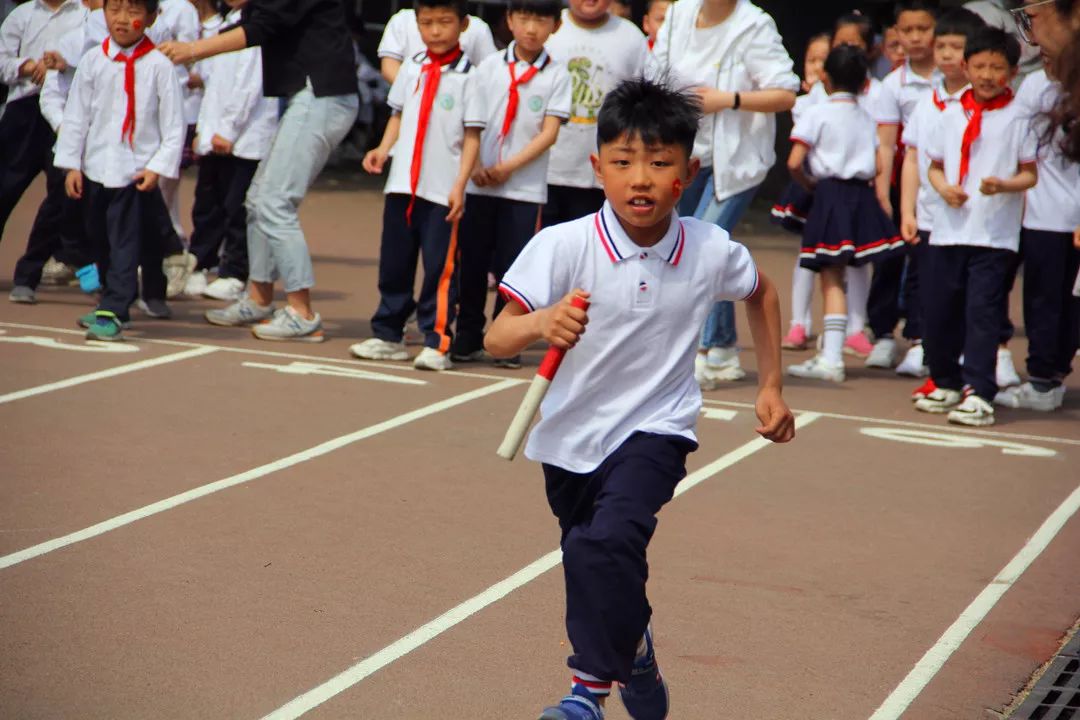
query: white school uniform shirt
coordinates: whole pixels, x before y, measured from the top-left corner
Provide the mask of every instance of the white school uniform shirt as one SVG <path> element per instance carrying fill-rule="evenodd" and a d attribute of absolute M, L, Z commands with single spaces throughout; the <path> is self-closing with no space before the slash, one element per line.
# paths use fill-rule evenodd
<path fill-rule="evenodd" d="M 807 162 L 811 175 L 817 179 L 872 180 L 876 173 L 876 150 L 878 141 L 875 121 L 851 93 L 837 92 L 829 96 L 827 101 L 810 106 L 802 113 L 791 134 L 791 141 L 805 145 L 808 149 Z"/>
<path fill-rule="evenodd" d="M 159 13 L 155 21 L 146 31 L 146 35 L 157 45 L 167 41 L 190 42 L 198 40 L 201 24 L 198 12 L 188 0 L 160 0 Z M 178 78 L 185 104 L 192 91 L 186 86 L 189 76 L 187 67 L 183 63 L 174 65 L 174 71 Z M 189 120 L 185 116 L 185 123 Z"/>
<path fill-rule="evenodd" d="M 551 148 L 547 182 L 553 185 L 587 188 L 600 188 L 588 158 L 596 151 L 596 119 L 605 95 L 623 80 L 642 75 L 648 50 L 646 37 L 632 22 L 611 14 L 604 25 L 590 29 L 584 29 L 574 23 L 568 10 L 563 10 L 561 27 L 549 38 L 546 48 L 553 58 L 567 67 L 571 82 L 571 108 L 569 122 L 561 128 L 556 144 Z"/>
<path fill-rule="evenodd" d="M 402 9 L 393 15 L 387 23 L 377 49 L 378 58 L 388 57 L 402 62 L 426 50 L 417 22 L 414 9 Z M 465 55 L 472 61 L 473 65 L 478 65 L 490 55 L 497 52 L 490 26 L 480 18 L 469 14 L 468 25 L 459 38 L 459 42 Z"/>
<path fill-rule="evenodd" d="M 9 86 L 7 102 L 12 102 L 38 93 L 40 89 L 29 77 L 19 78 L 19 68 L 29 60 L 39 61 L 46 51 L 55 50 L 60 38 L 80 25 L 88 12 L 79 0 L 65 0 L 55 11 L 40 0 L 31 0 L 16 7 L 4 20 L 0 28 L 0 82 Z"/>
<path fill-rule="evenodd" d="M 668 231 L 658 244 L 644 249 L 629 240 L 608 202 L 599 213 L 544 229 L 529 242 L 500 283 L 500 292 L 530 312 L 556 303 L 575 287 L 591 292 L 588 330 L 567 355 L 541 406 L 542 418 L 528 438 L 526 457 L 579 473 L 592 471 L 635 432 L 675 435 L 695 440 L 696 419 L 701 409 L 701 393 L 693 376 L 701 325 L 715 300 L 744 300 L 756 292 L 759 274 L 749 251 L 716 225 L 673 215 Z"/>
<path fill-rule="evenodd" d="M 206 60 L 195 63 L 193 68 L 195 73 L 199 74 L 203 81 L 204 88 L 181 88 L 186 90 L 184 108 L 185 120 L 189 126 L 197 123 L 202 102 L 204 97 L 207 78 Z M 199 39 L 203 39 L 216 36 L 225 23 L 225 19 L 219 14 L 214 14 L 205 21 L 200 21 Z M 240 20 L 240 13 L 234 10 L 231 16 L 235 13 L 236 22 Z"/>
<path fill-rule="evenodd" d="M 52 70 L 48 71 L 40 93 L 39 105 L 43 116 L 56 133 L 62 121 L 63 115 L 74 74 L 79 62 L 86 52 L 95 46 L 100 47 L 108 33 L 102 8 L 88 13 L 82 24 L 65 34 L 57 43 L 57 50 L 69 67 L 63 72 Z"/>
<path fill-rule="evenodd" d="M 1002 109 L 983 112 L 980 136 L 972 145 L 969 164 L 969 174 L 963 187 L 969 198 L 962 208 L 952 208 L 943 202 L 933 218 L 934 225 L 930 245 L 965 245 L 1018 251 L 1024 195 L 1020 193 L 1002 193 L 987 197 L 978 190 L 982 179 L 991 176 L 1006 179 L 1016 174 L 1020 164 L 1036 162 L 1037 141 L 1024 108 L 1014 101 Z M 943 162 L 946 181 L 951 185 L 958 184 L 962 141 L 968 122 L 968 116 L 961 103 L 954 103 L 941 112 L 937 130 L 930 135 L 927 151 L 931 160 Z"/>
<path fill-rule="evenodd" d="M 917 105 L 924 97 L 932 93 L 934 87 L 940 87 L 944 81 L 942 74 L 935 68 L 927 79 L 911 70 L 910 61 L 905 61 L 902 65 L 891 72 L 882 82 L 882 86 L 875 104 L 874 117 L 879 125 L 897 125 L 906 124 L 914 112 Z"/>
<path fill-rule="evenodd" d="M 443 67 L 437 94 L 432 106 L 423 149 L 423 155 L 416 196 L 436 204 L 448 206 L 448 198 L 460 170 L 462 148 L 464 136 L 464 118 L 469 112 L 466 104 L 473 97 L 470 88 L 475 69 L 467 56 L 463 55 L 457 62 Z M 427 59 L 426 50 L 404 62 L 391 88 L 387 102 L 393 111 L 401 115 L 401 127 L 384 193 L 411 194 L 410 171 L 419 121 L 419 113 L 423 90 L 421 67 Z"/>
<path fill-rule="evenodd" d="M 1038 154 L 1038 184 L 1027 192 L 1023 227 L 1028 229 L 1062 233 L 1071 233 L 1080 226 L 1080 165 L 1063 156 L 1060 149 L 1065 133 L 1060 127 L 1048 142 L 1046 136 L 1049 120 L 1048 113 L 1054 108 L 1060 97 L 1061 91 L 1060 83 L 1050 80 L 1043 69 L 1028 76 L 1024 81 L 1014 101 L 1030 119 L 1035 136 L 1039 143 Z"/>
<path fill-rule="evenodd" d="M 185 135 L 181 92 L 172 64 L 162 53 L 155 49 L 135 62 L 135 121 L 134 148 L 121 136 L 128 102 L 124 87 L 125 64 L 114 59 L 121 52 L 129 52 L 134 48 L 121 48 L 111 42 L 107 56 L 101 47 L 90 49 L 79 63 L 63 117 L 54 163 L 58 168 L 81 170 L 86 177 L 109 188 L 122 188 L 134 183 L 136 173 L 146 169 L 168 178 L 177 178 Z"/>
<path fill-rule="evenodd" d="M 928 172 L 932 162 L 927 151 L 931 141 L 931 136 L 937 130 L 942 112 L 934 102 L 933 92 L 918 103 L 912 115 L 904 127 L 901 141 L 909 149 L 917 149 L 919 185 L 916 203 L 916 217 L 918 229 L 925 232 L 933 232 L 933 218 L 945 201 L 929 182 Z M 936 89 L 938 99 L 947 107 L 960 102 L 960 98 L 970 86 L 966 86 L 954 94 L 948 94 L 942 85 Z"/>
<path fill-rule="evenodd" d="M 872 77 L 868 77 L 868 83 L 862 91 L 856 97 L 857 103 L 873 118 L 877 119 L 877 109 L 881 94 L 882 82 Z M 801 110 L 812 105 L 827 101 L 829 97 L 822 82 L 814 83 L 809 93 L 796 99 L 796 107 L 802 98 L 807 98 L 802 104 Z M 793 120 L 797 120 L 797 111 L 793 109 Z"/>
<path fill-rule="evenodd" d="M 544 50 L 531 65 L 515 58 L 513 41 L 504 52 L 490 56 L 474 70 L 474 77 L 470 85 L 473 96 L 468 105 L 468 114 L 464 117 L 465 127 L 482 127 L 480 158 L 481 167 L 489 167 L 515 156 L 540 133 L 546 116 L 556 117 L 564 123 L 569 119 L 571 95 L 569 73 Z M 542 204 L 547 202 L 547 175 L 549 152 L 545 153 L 512 174 L 506 182 L 494 187 L 477 187 L 470 181 L 467 189 L 468 193 Z M 538 68 L 537 74 L 525 84 L 518 86 L 519 100 L 516 115 L 506 138 L 501 141 L 499 137 L 509 101 L 510 63 L 514 63 L 516 77 L 520 79 L 533 65 Z"/>

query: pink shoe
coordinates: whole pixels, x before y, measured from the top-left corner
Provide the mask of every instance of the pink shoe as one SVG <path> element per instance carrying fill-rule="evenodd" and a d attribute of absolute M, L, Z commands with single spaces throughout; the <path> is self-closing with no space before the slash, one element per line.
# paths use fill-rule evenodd
<path fill-rule="evenodd" d="M 788 333 L 782 340 L 782 348 L 790 350 L 806 350 L 808 343 L 808 338 L 805 327 L 800 324 L 793 324 Z"/>
<path fill-rule="evenodd" d="M 846 339 L 843 348 L 844 354 L 851 355 L 861 358 L 866 358 L 871 353 L 873 346 L 866 334 L 862 332 L 850 334 Z"/>

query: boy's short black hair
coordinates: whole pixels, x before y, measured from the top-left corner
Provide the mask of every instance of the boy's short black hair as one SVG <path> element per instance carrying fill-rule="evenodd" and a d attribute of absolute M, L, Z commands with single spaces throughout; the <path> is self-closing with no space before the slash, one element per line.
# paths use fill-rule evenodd
<path fill-rule="evenodd" d="M 639 77 L 623 81 L 605 96 L 597 121 L 597 135 L 598 147 L 616 140 L 623 135 L 637 136 L 647 145 L 679 145 L 690 158 L 702 113 L 700 101 L 694 93 L 674 89 L 664 81 L 657 82 Z"/>
<path fill-rule="evenodd" d="M 422 8 L 446 8 L 452 10 L 460 19 L 464 19 L 467 14 L 467 9 L 465 0 L 414 0 L 414 8 L 417 12 Z"/>
<path fill-rule="evenodd" d="M 867 82 L 869 66 L 869 61 L 865 52 L 856 46 L 844 44 L 836 47 L 831 50 L 825 61 L 824 67 L 834 90 L 858 95 Z"/>
<path fill-rule="evenodd" d="M 936 19 L 940 10 L 940 4 L 935 0 L 900 0 L 894 7 L 894 21 L 898 21 L 901 14 L 905 12 L 927 12 Z"/>
<path fill-rule="evenodd" d="M 560 0 L 508 0 L 507 9 L 507 13 L 520 13 L 542 17 L 549 17 L 558 20 L 561 18 L 562 5 Z"/>
<path fill-rule="evenodd" d="M 963 36 L 969 40 L 974 33 L 986 26 L 985 21 L 977 14 L 965 8 L 949 8 L 937 18 L 935 29 L 935 37 L 950 36 Z"/>
<path fill-rule="evenodd" d="M 872 20 L 867 16 L 857 12 L 852 12 L 841 15 L 835 22 L 833 28 L 834 35 L 840 29 L 849 25 L 856 26 L 868 49 L 874 47 L 874 40 L 875 30 Z"/>
<path fill-rule="evenodd" d="M 159 8 L 159 0 L 129 0 L 134 4 L 143 6 L 151 17 L 153 17 L 157 15 Z M 109 0 L 103 0 L 103 8 L 109 4 Z"/>
<path fill-rule="evenodd" d="M 1011 68 L 1016 68 L 1019 64 L 1021 53 L 1019 43 L 1015 37 L 1003 30 L 993 27 L 986 26 L 975 31 L 966 41 L 964 56 L 965 60 L 970 59 L 973 55 L 984 52 L 994 52 L 1005 56 Z"/>
<path fill-rule="evenodd" d="M 654 5 L 658 2 L 664 2 L 669 3 L 674 0 L 648 0 L 645 9 L 645 13 L 648 14 L 652 11 Z"/>

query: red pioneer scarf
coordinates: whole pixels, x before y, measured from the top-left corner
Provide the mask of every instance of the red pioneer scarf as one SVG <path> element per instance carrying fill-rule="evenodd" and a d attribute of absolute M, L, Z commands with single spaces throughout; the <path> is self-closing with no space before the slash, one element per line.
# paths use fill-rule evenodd
<path fill-rule="evenodd" d="M 998 110 L 1008 105 L 1014 97 L 1010 88 L 1005 88 L 1004 92 L 987 103 L 980 103 L 975 97 L 972 89 L 967 90 L 961 98 L 962 107 L 969 116 L 968 124 L 963 135 L 961 151 L 959 184 L 963 185 L 968 175 L 972 145 L 980 137 L 983 112 Z"/>
<path fill-rule="evenodd" d="M 518 87 L 527 83 L 538 73 L 539 69 L 536 64 L 531 65 L 520 78 L 516 78 L 516 57 L 508 63 L 508 67 L 511 81 L 509 88 L 508 102 L 499 138 L 505 138 L 508 134 L 516 116 L 520 98 Z"/>
<path fill-rule="evenodd" d="M 946 104 L 940 97 L 936 89 L 933 90 L 932 99 L 933 103 L 939 111 L 944 111 L 946 108 Z"/>
<path fill-rule="evenodd" d="M 125 63 L 124 89 L 127 99 L 127 107 L 122 129 L 121 139 L 126 141 L 133 147 L 136 121 L 135 104 L 135 62 L 153 50 L 156 45 L 145 35 L 129 55 L 119 52 L 113 61 Z M 110 38 L 106 38 L 103 44 L 103 50 L 108 57 L 110 44 Z"/>
<path fill-rule="evenodd" d="M 463 55 L 460 46 L 456 46 L 451 50 L 442 54 L 427 53 L 427 62 L 421 66 L 421 75 L 417 82 L 417 90 L 423 84 L 417 131 L 413 151 L 410 173 L 411 198 L 406 213 L 407 223 L 411 224 L 411 215 L 415 201 L 422 163 L 423 149 L 432 108 L 435 100 L 442 72 L 442 68 L 457 61 Z"/>

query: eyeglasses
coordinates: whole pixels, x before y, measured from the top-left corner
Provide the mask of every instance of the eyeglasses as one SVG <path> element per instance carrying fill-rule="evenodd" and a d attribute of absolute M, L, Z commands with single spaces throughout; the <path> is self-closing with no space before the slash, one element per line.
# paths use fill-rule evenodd
<path fill-rule="evenodd" d="M 1010 10 L 1017 27 L 1020 35 L 1025 42 L 1030 45 L 1037 45 L 1033 37 L 1032 30 L 1032 17 L 1028 12 L 1029 9 L 1049 4 L 1056 0 L 1041 0 L 1038 2 L 1030 3 L 1018 8 Z"/>

